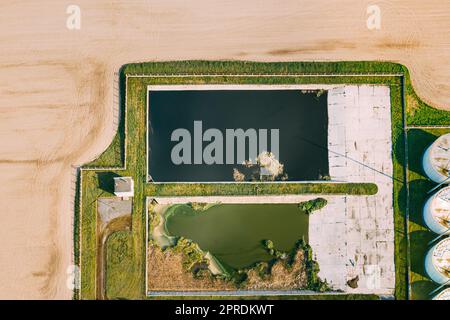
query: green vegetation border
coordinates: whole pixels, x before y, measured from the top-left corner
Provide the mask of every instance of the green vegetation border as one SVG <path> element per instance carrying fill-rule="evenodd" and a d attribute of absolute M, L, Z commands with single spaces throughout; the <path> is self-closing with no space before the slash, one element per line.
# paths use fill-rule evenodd
<path fill-rule="evenodd" d="M 400 203 L 406 203 L 406 195 L 401 192 L 405 181 L 404 160 L 405 135 L 403 129 L 405 125 L 439 125 L 449 123 L 450 115 L 426 105 L 417 98 L 411 85 L 408 70 L 402 65 L 385 62 L 350 62 L 308 63 L 304 62 L 270 63 L 227 61 L 210 62 L 206 61 L 180 61 L 176 62 L 155 62 L 126 65 L 121 71 L 121 93 L 123 121 L 119 124 L 118 132 L 111 146 L 94 162 L 85 166 L 80 172 L 80 207 L 76 209 L 81 219 L 81 235 L 75 238 L 75 249 L 81 269 L 81 299 L 95 299 L 95 263 L 96 245 L 95 241 L 96 209 L 96 201 L 99 196 L 112 196 L 111 177 L 115 175 L 132 176 L 135 181 L 135 198 L 132 216 L 132 238 L 129 246 L 131 253 L 127 258 L 133 263 L 124 263 L 123 266 L 134 266 L 110 272 L 122 272 L 127 275 L 122 281 L 127 281 L 126 292 L 119 293 L 113 282 L 109 281 L 107 292 L 116 292 L 117 298 L 145 298 L 145 196 L 212 194 L 237 194 L 316 193 L 333 193 L 333 187 L 321 182 L 319 190 L 306 184 L 229 184 L 227 186 L 203 184 L 187 185 L 185 189 L 177 185 L 165 184 L 155 185 L 146 183 L 145 131 L 146 123 L 146 96 L 147 84 L 204 84 L 208 83 L 321 84 L 382 84 L 390 86 L 391 90 L 393 151 L 394 171 L 394 201 L 396 284 L 395 296 L 399 299 L 407 299 L 409 282 L 408 245 L 406 213 L 401 207 Z M 355 190 L 346 190 L 358 194 L 373 194 L 377 189 L 371 184 L 352 184 Z M 118 169 L 91 169 L 100 165 L 104 167 L 113 167 Z M 340 185 L 336 193 L 345 193 Z M 406 113 L 402 114 L 404 101 L 406 105 Z M 138 77 L 144 75 L 152 75 L 152 78 Z M 121 151 L 121 156 L 117 158 L 118 147 Z M 234 74 L 241 75 L 237 77 L 230 76 Z M 77 227 L 73 233 L 79 233 Z M 80 297 L 76 291 L 75 297 Z M 107 247 L 114 247 L 113 243 Z"/>

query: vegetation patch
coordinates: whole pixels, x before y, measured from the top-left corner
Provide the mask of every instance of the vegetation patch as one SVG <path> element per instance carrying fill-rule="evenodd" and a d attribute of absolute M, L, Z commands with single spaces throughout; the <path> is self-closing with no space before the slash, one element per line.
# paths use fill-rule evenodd
<path fill-rule="evenodd" d="M 292 194 L 316 194 L 339 195 L 372 195 L 377 193 L 378 189 L 375 183 L 335 183 L 331 182 L 309 183 L 271 183 L 266 183 L 195 183 L 183 184 L 169 183 L 145 184 L 145 193 L 156 197 L 169 196 L 210 196 L 233 195 L 269 195 Z"/>
<path fill-rule="evenodd" d="M 110 299 L 123 299 L 133 292 L 139 283 L 133 277 L 139 267 L 134 262 L 132 238 L 129 231 L 119 231 L 112 234 L 108 239 L 106 249 L 106 297 Z"/>
<path fill-rule="evenodd" d="M 313 211 L 322 209 L 324 207 L 327 205 L 327 200 L 323 198 L 318 198 L 304 202 L 299 203 L 298 207 L 307 214 L 311 214 Z"/>
<path fill-rule="evenodd" d="M 220 263 L 220 267 L 225 270 L 218 274 L 214 274 L 210 269 L 210 262 L 194 243 L 185 239 L 180 239 L 176 245 L 163 250 L 153 242 L 149 242 L 148 271 L 148 285 L 149 295 L 153 291 L 175 292 L 190 291 L 255 290 L 313 290 L 319 292 L 324 292 L 329 290 L 327 283 L 321 280 L 317 275 L 319 271 L 318 264 L 312 259 L 311 248 L 301 240 L 297 244 L 291 252 L 280 252 L 278 257 L 274 255 L 272 261 L 259 263 L 248 268 L 240 270 L 235 270 Z"/>

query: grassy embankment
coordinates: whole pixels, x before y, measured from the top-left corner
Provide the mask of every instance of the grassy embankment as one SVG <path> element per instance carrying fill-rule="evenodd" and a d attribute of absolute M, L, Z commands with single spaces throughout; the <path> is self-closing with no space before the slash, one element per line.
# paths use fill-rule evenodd
<path fill-rule="evenodd" d="M 200 184 L 188 185 L 164 184 L 145 184 L 146 165 L 145 152 L 146 86 L 152 84 L 201 84 L 205 83 L 266 84 L 335 84 L 339 83 L 354 84 L 385 84 L 391 87 L 394 157 L 394 193 L 396 260 L 396 297 L 402 299 L 406 298 L 407 281 L 406 276 L 407 264 L 404 211 L 401 204 L 406 202 L 405 196 L 402 192 L 404 179 L 403 162 L 402 102 L 401 83 L 400 78 L 383 76 L 387 73 L 405 73 L 405 98 L 407 105 L 407 119 L 409 124 L 435 125 L 444 116 L 443 112 L 431 108 L 418 100 L 411 86 L 406 68 L 398 64 L 370 62 L 302 63 L 196 62 L 149 63 L 128 65 L 123 68 L 121 77 L 122 107 L 124 109 L 125 89 L 124 74 L 158 74 L 162 77 L 148 78 L 128 78 L 127 89 L 126 116 L 119 124 L 119 131 L 112 144 L 99 158 L 86 167 L 123 167 L 125 143 L 127 143 L 126 170 L 104 170 L 82 171 L 82 195 L 81 199 L 82 219 L 81 265 L 82 269 L 82 299 L 95 299 L 95 248 L 96 199 L 101 196 L 112 196 L 107 176 L 118 175 L 131 175 L 135 181 L 135 194 L 132 218 L 132 231 L 128 234 L 130 255 L 125 255 L 120 263 L 115 263 L 110 255 L 108 261 L 107 292 L 109 297 L 138 298 L 145 298 L 144 278 L 145 270 L 145 196 L 180 195 L 222 195 L 226 194 L 249 195 L 293 193 L 326 193 L 373 194 L 376 190 L 376 186 L 369 184 L 334 184 L 330 183 L 312 184 L 238 184 L 216 185 Z M 326 74 L 335 73 L 340 75 L 324 77 L 276 77 L 272 76 L 256 77 L 227 77 L 226 74 L 306 74 Z M 200 76 L 196 77 L 168 78 L 163 75 L 176 74 L 224 74 L 219 77 Z M 376 73 L 381 75 L 346 77 L 341 75 L 352 73 Z M 119 240 L 112 236 L 108 242 L 108 248 L 114 251 Z M 114 274 L 123 275 L 116 278 Z M 355 296 L 361 298 L 367 296 Z"/>

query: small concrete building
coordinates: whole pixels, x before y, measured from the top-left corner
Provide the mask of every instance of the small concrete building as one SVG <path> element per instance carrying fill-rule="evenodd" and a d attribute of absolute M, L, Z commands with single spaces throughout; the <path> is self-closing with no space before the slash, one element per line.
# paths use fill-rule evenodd
<path fill-rule="evenodd" d="M 450 238 L 446 238 L 438 243 L 429 250 L 426 256 L 425 261 L 425 268 L 426 272 L 431 279 L 435 282 L 439 284 L 444 284 L 449 283 L 450 279 Z"/>
<path fill-rule="evenodd" d="M 432 231 L 438 234 L 450 233 L 450 185 L 440 190 L 430 197 L 427 201 L 424 206 L 423 215 L 424 220 L 428 228 Z"/>
<path fill-rule="evenodd" d="M 450 178 L 449 180 L 450 172 L 450 134 L 445 134 L 438 138 L 432 145 L 428 147 L 423 156 L 423 168 L 427 176 L 432 180 L 437 183 L 441 183 L 445 182 L 450 183 Z"/>
<path fill-rule="evenodd" d="M 130 177 L 114 177 L 114 194 L 118 197 L 125 198 L 129 198 L 134 196 L 134 182 L 132 178 Z"/>

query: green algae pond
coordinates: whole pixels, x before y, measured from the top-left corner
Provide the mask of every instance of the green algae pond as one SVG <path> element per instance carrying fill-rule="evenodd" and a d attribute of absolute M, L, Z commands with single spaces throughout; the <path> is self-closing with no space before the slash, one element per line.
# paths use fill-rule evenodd
<path fill-rule="evenodd" d="M 165 206 L 161 215 L 164 219 L 163 226 L 165 236 L 172 239 L 183 237 L 197 243 L 203 252 L 209 252 L 222 264 L 236 270 L 249 267 L 257 263 L 271 260 L 275 257 L 270 255 L 263 244 L 264 240 L 272 240 L 275 249 L 285 252 L 291 251 L 295 246 L 298 240 L 308 241 L 308 226 L 309 216 L 299 208 L 298 204 L 210 204 L 201 208 L 187 204 L 178 204 L 169 206 Z"/>

